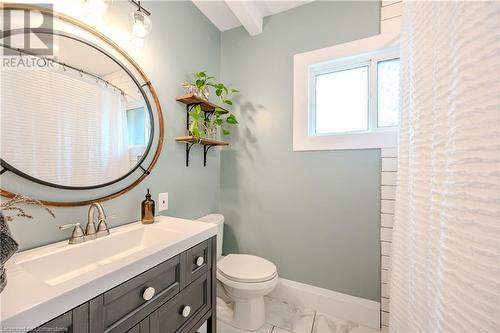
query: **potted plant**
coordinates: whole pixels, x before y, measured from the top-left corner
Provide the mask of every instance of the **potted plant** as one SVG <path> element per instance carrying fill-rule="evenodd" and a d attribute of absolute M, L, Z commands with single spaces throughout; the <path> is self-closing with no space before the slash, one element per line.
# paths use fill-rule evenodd
<path fill-rule="evenodd" d="M 193 78 L 195 83 L 183 83 L 182 85 L 184 89 L 186 94 L 193 94 L 197 96 L 208 100 L 209 96 L 209 84 L 210 80 L 214 79 L 214 77 L 207 75 L 206 71 L 201 71 L 193 73 Z"/>
<path fill-rule="evenodd" d="M 205 118 L 201 105 L 196 105 L 189 113 L 190 118 L 189 131 L 198 143 L 203 137 L 211 138 L 215 138 L 220 128 L 222 134 L 226 136 L 230 134 L 229 126 L 239 124 L 234 113 L 228 112 L 217 106 L 210 117 Z M 211 81 L 216 78 L 211 76 L 204 71 L 194 73 L 195 84 L 185 84 L 182 86 L 190 85 L 195 86 L 198 92 L 203 94 L 196 96 L 207 99 L 210 94 L 210 88 L 214 91 L 221 104 L 230 105 L 234 105 L 231 99 L 234 94 L 239 93 L 238 89 L 228 88 L 224 83 L 218 83 Z"/>

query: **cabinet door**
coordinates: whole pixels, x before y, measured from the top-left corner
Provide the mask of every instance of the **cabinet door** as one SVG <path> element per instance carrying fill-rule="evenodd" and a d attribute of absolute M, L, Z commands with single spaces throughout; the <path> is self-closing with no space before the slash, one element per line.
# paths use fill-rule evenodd
<path fill-rule="evenodd" d="M 147 317 L 138 324 L 128 331 L 127 333 L 150 333 L 150 319 L 151 318 Z"/>
<path fill-rule="evenodd" d="M 89 329 L 88 322 L 89 317 L 88 315 L 89 307 L 88 303 L 84 303 L 84 304 L 74 309 L 69 311 L 45 324 L 36 329 L 34 332 L 55 332 L 78 333 L 89 333 Z"/>

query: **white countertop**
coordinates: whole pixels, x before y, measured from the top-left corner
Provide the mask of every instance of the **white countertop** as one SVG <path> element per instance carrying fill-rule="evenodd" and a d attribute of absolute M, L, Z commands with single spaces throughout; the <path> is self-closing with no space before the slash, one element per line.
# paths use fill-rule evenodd
<path fill-rule="evenodd" d="M 0 295 L 1 328 L 35 328 L 139 274 L 207 239 L 216 235 L 217 229 L 215 224 L 206 223 L 170 217 L 159 216 L 154 224 L 144 225 L 138 222 L 110 229 L 110 235 L 105 237 L 70 246 L 67 240 L 15 254 L 7 263 L 7 286 Z"/>

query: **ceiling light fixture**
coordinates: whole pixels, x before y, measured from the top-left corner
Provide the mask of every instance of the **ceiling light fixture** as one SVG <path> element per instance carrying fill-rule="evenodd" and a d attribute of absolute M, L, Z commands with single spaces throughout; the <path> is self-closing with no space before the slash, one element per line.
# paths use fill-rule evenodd
<path fill-rule="evenodd" d="M 131 41 L 135 46 L 139 47 L 143 47 L 145 37 L 149 34 L 152 28 L 152 24 L 149 16 L 152 14 L 145 9 L 141 6 L 140 1 L 136 1 L 130 0 L 130 2 L 134 4 L 137 8 L 137 10 L 130 13 L 130 19 L 132 26 L 132 36 Z"/>

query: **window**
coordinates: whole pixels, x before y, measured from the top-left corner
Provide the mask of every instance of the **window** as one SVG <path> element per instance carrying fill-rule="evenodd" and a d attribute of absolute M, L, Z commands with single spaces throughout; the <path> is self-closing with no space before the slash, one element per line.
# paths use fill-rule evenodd
<path fill-rule="evenodd" d="M 373 37 L 306 53 L 294 56 L 294 137 L 293 146 L 295 151 L 306 150 L 355 149 L 393 147 L 397 145 L 397 129 L 399 117 L 399 54 L 393 36 L 380 35 Z"/>
<path fill-rule="evenodd" d="M 314 64 L 310 66 L 309 73 L 310 96 L 309 107 L 310 128 L 309 135 L 330 135 L 354 132 L 370 132 L 398 125 L 399 111 L 399 58 L 393 58 L 393 52 L 386 53 L 382 51 L 376 56 L 372 55 L 360 55 L 350 60 L 339 60 L 326 63 Z"/>
<path fill-rule="evenodd" d="M 362 66 L 332 72 L 315 74 L 313 88 L 315 94 L 312 106 L 316 113 L 311 116 L 315 119 L 314 124 L 314 134 L 318 135 L 362 131 L 368 130 L 368 110 L 369 104 L 368 91 L 368 66 Z"/>
<path fill-rule="evenodd" d="M 400 72 L 400 63 L 399 59 L 388 60 L 377 62 L 377 116 L 378 114 L 377 123 L 378 127 L 389 127 L 398 125 L 400 107 L 399 106 L 399 86 L 400 80 L 399 76 Z"/>
<path fill-rule="evenodd" d="M 144 107 L 139 107 L 141 108 L 136 108 L 127 110 L 127 120 L 128 138 L 128 142 L 130 146 L 137 145 L 146 145 L 145 124 L 145 120 Z"/>

